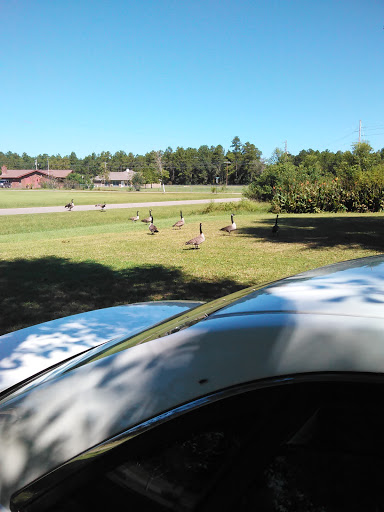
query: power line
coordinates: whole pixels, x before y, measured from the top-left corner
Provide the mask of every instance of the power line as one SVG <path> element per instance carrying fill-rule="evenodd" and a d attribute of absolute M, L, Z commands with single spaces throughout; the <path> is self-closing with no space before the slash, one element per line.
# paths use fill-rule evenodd
<path fill-rule="evenodd" d="M 367 127 L 370 128 L 384 128 L 384 124 L 382 123 L 374 123 L 372 124 L 371 124 Z"/>
<path fill-rule="evenodd" d="M 384 131 L 384 127 L 381 128 L 373 129 L 366 128 L 364 129 L 365 133 L 370 133 L 374 134 L 379 130 L 381 134 L 383 129 Z"/>
<path fill-rule="evenodd" d="M 354 131 L 350 132 L 342 137 L 341 137 L 326 144 L 326 146 L 329 146 L 338 142 L 345 139 L 345 138 L 350 137 L 359 131 L 357 130 L 352 130 Z"/>

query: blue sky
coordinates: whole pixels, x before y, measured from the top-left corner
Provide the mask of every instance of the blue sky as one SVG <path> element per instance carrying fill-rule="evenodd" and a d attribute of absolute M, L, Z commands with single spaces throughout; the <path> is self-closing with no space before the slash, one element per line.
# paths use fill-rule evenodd
<path fill-rule="evenodd" d="M 94 152 L 122 150 L 139 154 L 160 149 L 220 144 L 227 150 L 236 135 L 241 141 L 254 143 L 268 159 L 276 147 L 283 148 L 286 140 L 289 152 L 296 154 L 302 149 L 348 150 L 358 138 L 359 119 L 362 121 L 362 136 L 376 149 L 384 148 L 384 2 L 380 0 L 321 0 L 317 2 L 297 0 L 203 0 L 125 0 L 0 0 L 0 17 L 2 21 L 0 53 L 0 151 L 25 152 L 32 156 L 42 153 L 67 155 L 74 150 L 79 158 Z"/>

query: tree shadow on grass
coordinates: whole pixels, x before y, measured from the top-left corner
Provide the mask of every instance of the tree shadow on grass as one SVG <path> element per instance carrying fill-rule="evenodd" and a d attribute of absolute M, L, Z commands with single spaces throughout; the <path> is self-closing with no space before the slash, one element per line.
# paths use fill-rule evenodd
<path fill-rule="evenodd" d="M 223 280 L 205 281 L 183 273 L 180 269 L 158 265 L 144 265 L 117 271 L 98 263 L 90 262 L 77 263 L 66 259 L 55 257 L 47 257 L 30 260 L 22 259 L 10 261 L 0 261 L 0 334 L 54 319 L 97 309 L 137 302 L 156 300 L 198 300 L 207 301 L 236 291 L 247 286 L 229 279 Z"/>
<path fill-rule="evenodd" d="M 281 243 L 294 243 L 305 244 L 309 248 L 322 248 L 340 246 L 353 249 L 357 248 L 384 251 L 384 216 L 361 216 L 309 217 L 285 217 L 281 214 L 278 221 L 279 229 L 277 236 L 272 234 L 272 227 L 276 219 L 255 221 L 255 225 L 238 229 L 237 234 L 257 238 L 261 241 L 273 241 Z"/>

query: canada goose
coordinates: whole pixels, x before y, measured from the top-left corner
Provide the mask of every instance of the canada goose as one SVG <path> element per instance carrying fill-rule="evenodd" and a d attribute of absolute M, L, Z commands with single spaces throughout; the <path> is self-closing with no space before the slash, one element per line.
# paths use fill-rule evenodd
<path fill-rule="evenodd" d="M 135 221 L 139 220 L 139 212 L 138 210 L 136 216 L 130 217 L 130 220 Z"/>
<path fill-rule="evenodd" d="M 95 207 L 99 207 L 102 209 L 99 211 L 104 211 L 106 206 L 106 204 L 104 203 L 102 204 L 96 204 Z"/>
<path fill-rule="evenodd" d="M 233 231 L 237 229 L 236 224 L 233 219 L 234 215 L 235 214 L 231 214 L 231 225 L 229 225 L 223 228 L 221 228 L 221 231 L 224 231 L 229 233 L 229 234 Z"/>
<path fill-rule="evenodd" d="M 150 222 L 149 229 L 152 235 L 159 232 L 157 228 L 153 223 L 153 218 L 151 215 L 151 220 Z"/>
<path fill-rule="evenodd" d="M 65 207 L 66 208 L 70 211 L 71 211 L 74 206 L 74 203 L 73 198 L 70 203 L 66 204 Z"/>
<path fill-rule="evenodd" d="M 205 241 L 205 237 L 202 231 L 202 223 L 200 223 L 200 235 L 199 235 L 194 238 L 190 240 L 185 243 L 187 245 L 194 245 L 194 248 L 197 249 L 199 248 L 199 245 Z"/>
<path fill-rule="evenodd" d="M 278 223 L 278 219 L 279 215 L 277 215 L 275 221 L 275 223 L 272 228 L 272 234 L 275 235 L 275 234 L 277 235 L 279 228 Z"/>
<path fill-rule="evenodd" d="M 141 219 L 141 221 L 147 223 L 151 223 L 152 221 L 152 210 L 149 210 L 149 217 L 147 218 Z"/>
<path fill-rule="evenodd" d="M 180 220 L 176 222 L 176 223 L 172 226 L 175 227 L 181 228 L 185 223 L 182 213 L 182 211 L 180 211 Z"/>

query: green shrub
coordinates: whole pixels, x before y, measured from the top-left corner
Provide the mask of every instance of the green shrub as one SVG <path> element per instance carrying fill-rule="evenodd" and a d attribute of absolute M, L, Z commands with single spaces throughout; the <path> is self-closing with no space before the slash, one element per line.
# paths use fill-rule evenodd
<path fill-rule="evenodd" d="M 352 182 L 348 180 L 342 181 L 337 177 L 331 180 L 311 183 L 308 181 L 299 183 L 295 182 L 286 187 L 280 187 L 274 190 L 274 196 L 271 203 L 272 212 L 303 213 L 336 212 L 357 212 L 361 213 L 382 211 L 384 207 L 384 180 L 379 176 L 373 177 L 365 174 L 355 177 L 356 181 Z"/>
<path fill-rule="evenodd" d="M 207 214 L 217 212 L 264 212 L 268 211 L 270 207 L 269 203 L 263 202 L 258 202 L 245 199 L 240 200 L 242 201 L 235 202 L 231 202 L 217 203 L 212 201 L 205 207 L 203 209 L 200 213 Z"/>
<path fill-rule="evenodd" d="M 144 183 L 144 181 L 145 181 L 143 176 L 140 172 L 136 172 L 138 173 L 135 173 L 132 179 L 132 184 L 135 191 L 140 191 L 141 187 Z M 131 190 L 131 187 L 130 188 Z"/>
<path fill-rule="evenodd" d="M 281 211 L 297 213 L 338 212 L 377 212 L 384 209 L 384 163 L 379 163 L 369 166 L 364 163 L 370 147 L 362 145 L 356 148 L 364 153 L 350 154 L 352 161 L 345 160 L 338 170 L 338 176 L 322 171 L 320 166 L 305 167 L 301 165 L 295 167 L 289 156 L 282 155 L 280 161 L 270 165 L 242 192 L 247 199 L 271 202 L 273 212 L 277 213 Z"/>

